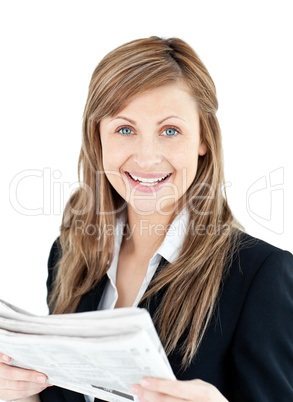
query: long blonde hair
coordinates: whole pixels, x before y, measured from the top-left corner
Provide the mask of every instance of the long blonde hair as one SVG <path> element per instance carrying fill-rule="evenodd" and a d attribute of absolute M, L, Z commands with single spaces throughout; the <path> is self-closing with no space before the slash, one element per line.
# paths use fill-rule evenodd
<path fill-rule="evenodd" d="M 189 213 L 188 227 L 179 257 L 160 271 L 152 281 L 150 289 L 143 295 L 143 300 L 149 300 L 154 294 L 167 285 L 167 291 L 153 319 L 167 354 L 173 351 L 184 332 L 189 330 L 182 347 L 182 362 L 186 366 L 190 363 L 198 348 L 218 300 L 225 275 L 231 265 L 233 250 L 237 248 L 239 236 L 243 228 L 233 216 L 228 204 L 224 184 L 221 133 L 216 114 L 218 106 L 215 86 L 205 66 L 191 47 L 179 38 L 166 39 L 153 36 L 149 38 L 134 40 L 119 47 L 109 53 L 100 61 L 91 78 L 83 119 L 83 136 L 78 165 L 78 174 L 80 186 L 70 198 L 65 208 L 60 229 L 60 241 L 62 255 L 58 262 L 58 271 L 53 290 L 50 295 L 49 305 L 54 313 L 69 313 L 75 311 L 82 296 L 97 284 L 106 273 L 113 259 L 114 237 L 102 231 L 100 236 L 92 235 L 91 231 L 78 230 L 81 220 L 84 227 L 100 228 L 115 227 L 117 217 L 126 207 L 125 201 L 110 184 L 103 170 L 99 123 L 102 118 L 116 115 L 136 96 L 152 88 L 181 81 L 187 84 L 198 106 L 200 121 L 201 137 L 207 145 L 207 153 L 199 158 L 196 176 L 192 184 L 181 198 L 169 220 L 170 224 L 181 210 L 187 206 Z M 81 183 L 81 169 L 83 178 Z"/>

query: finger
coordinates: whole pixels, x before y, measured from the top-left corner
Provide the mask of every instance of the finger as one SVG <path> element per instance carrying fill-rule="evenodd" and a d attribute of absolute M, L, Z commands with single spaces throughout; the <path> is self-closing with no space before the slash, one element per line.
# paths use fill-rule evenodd
<path fill-rule="evenodd" d="M 186 399 L 184 399 L 161 393 L 154 391 L 149 390 L 139 385 L 135 385 L 131 387 L 131 392 L 136 395 L 138 396 L 139 400 L 147 402 L 157 401 L 164 402 L 186 402 Z"/>
<path fill-rule="evenodd" d="M 8 401 L 16 400 L 29 397 L 33 395 L 39 394 L 41 392 L 48 386 L 45 385 L 43 386 L 39 386 L 41 387 L 37 390 L 35 389 L 33 390 L 29 389 L 31 390 L 22 391 L 24 390 L 19 391 L 15 390 L 6 390 L 2 392 L 1 393 L 1 398 Z"/>
<path fill-rule="evenodd" d="M 36 392 L 34 393 L 41 392 L 38 390 L 46 388 L 48 384 L 39 384 L 35 382 L 23 381 L 16 380 L 18 381 L 3 379 L 5 378 L 0 378 L 0 389 L 3 390 L 27 391 L 31 390 Z"/>
<path fill-rule="evenodd" d="M 154 378 L 144 378 L 141 382 L 141 386 L 145 389 L 157 392 L 168 395 L 171 395 L 176 398 L 187 399 L 189 399 L 190 396 L 186 389 L 187 387 L 186 381 L 182 382 L 177 380 L 169 380 Z"/>
<path fill-rule="evenodd" d="M 6 363 L 11 361 L 11 357 L 8 356 L 4 354 L 0 354 L 0 361 L 4 362 Z"/>
<path fill-rule="evenodd" d="M 11 366 L 8 365 L 3 363 L 0 363 L 0 377 L 9 380 L 29 381 L 31 382 L 42 383 L 42 384 L 46 383 L 47 379 L 46 375 L 42 373 L 32 370 L 24 369 Z"/>
<path fill-rule="evenodd" d="M 189 381 L 169 380 L 154 378 L 144 378 L 141 382 L 141 387 L 145 389 L 162 394 L 170 395 L 174 398 L 184 400 L 192 400 L 195 398 L 203 397 L 210 393 L 210 389 L 205 382 L 198 379 Z"/>

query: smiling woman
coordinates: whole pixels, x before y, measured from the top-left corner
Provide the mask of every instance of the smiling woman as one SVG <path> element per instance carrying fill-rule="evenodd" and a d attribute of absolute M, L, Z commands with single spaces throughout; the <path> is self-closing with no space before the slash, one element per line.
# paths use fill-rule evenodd
<path fill-rule="evenodd" d="M 146 378 L 131 387 L 131 393 L 143 401 L 169 400 L 251 402 L 292 400 L 293 302 L 293 254 L 248 235 L 234 217 L 228 204 L 224 184 L 221 132 L 216 115 L 218 105 L 215 86 L 205 66 L 191 47 L 179 38 L 165 39 L 154 36 L 128 42 L 107 54 L 94 71 L 84 112 L 82 144 L 78 166 L 83 181 L 67 203 L 63 216 L 60 235 L 52 246 L 48 262 L 48 302 L 51 315 L 91 310 L 138 306 L 149 310 L 176 377 L 174 381 Z M 88 401 L 94 399 L 59 387 L 49 387 L 41 392 L 34 382 L 33 372 L 20 392 L 17 380 L 25 376 L 25 370 L 4 367 L 2 362 L 0 371 L 10 382 L 10 393 L 0 384 L 0 396 L 19 397 L 40 394 L 32 397 L 42 401 Z M 86 228 L 106 228 L 99 237 Z M 119 235 L 113 230 L 122 226 L 124 231 Z M 93 383 L 97 380 L 93 372 Z"/>

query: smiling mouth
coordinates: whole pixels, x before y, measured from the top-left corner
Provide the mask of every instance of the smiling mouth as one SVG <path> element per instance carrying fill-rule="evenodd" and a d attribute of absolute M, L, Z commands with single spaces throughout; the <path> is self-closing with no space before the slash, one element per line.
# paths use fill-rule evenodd
<path fill-rule="evenodd" d="M 152 186 L 164 181 L 173 173 L 170 173 L 163 177 L 159 179 L 150 179 L 142 178 L 134 176 L 133 176 L 128 172 L 125 173 L 134 181 L 141 184 L 148 186 Z"/>

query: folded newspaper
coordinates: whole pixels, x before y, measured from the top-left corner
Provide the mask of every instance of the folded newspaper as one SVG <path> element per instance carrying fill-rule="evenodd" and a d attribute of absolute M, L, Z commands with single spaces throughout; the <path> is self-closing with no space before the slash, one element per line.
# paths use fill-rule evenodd
<path fill-rule="evenodd" d="M 133 384 L 140 383 L 141 379 L 146 376 L 169 379 L 175 379 L 174 375 L 150 316 L 147 310 L 138 308 L 122 308 L 118 309 L 59 315 L 40 316 L 29 313 L 4 301 L 0 300 L 0 352 L 12 357 L 11 365 L 39 371 L 45 373 L 48 378 L 47 383 L 112 402 L 138 400 L 129 390 Z"/>

